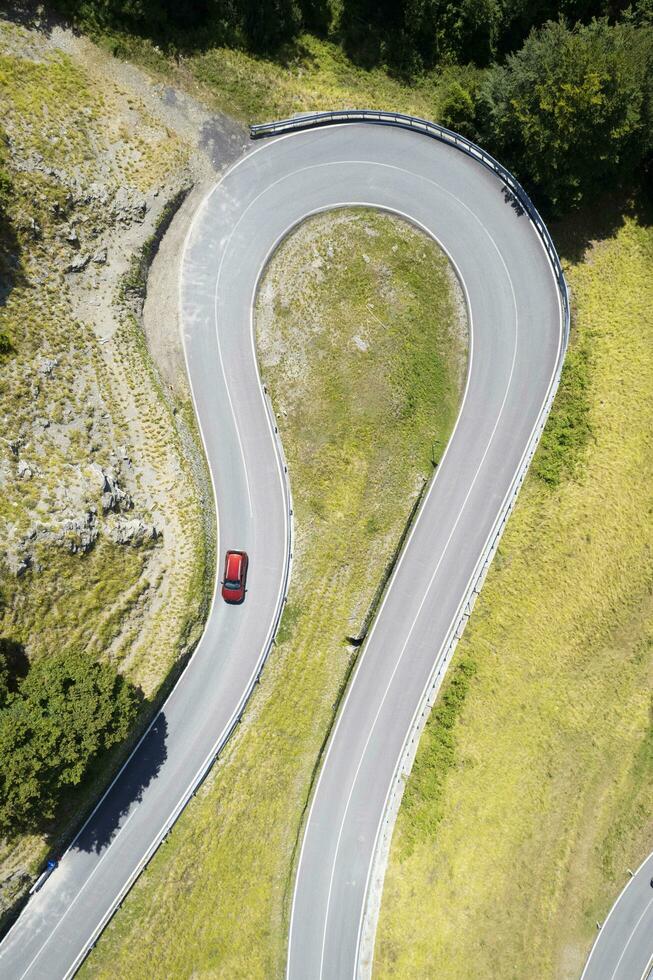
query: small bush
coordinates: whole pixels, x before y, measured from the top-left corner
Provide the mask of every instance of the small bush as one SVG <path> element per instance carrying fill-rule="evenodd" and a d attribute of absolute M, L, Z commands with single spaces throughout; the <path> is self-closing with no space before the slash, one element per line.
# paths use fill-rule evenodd
<path fill-rule="evenodd" d="M 402 807 L 411 814 L 410 821 L 406 821 L 405 826 L 410 825 L 416 836 L 433 836 L 442 816 L 440 803 L 447 775 L 456 763 L 456 744 L 455 729 L 477 668 L 475 661 L 468 657 L 459 661 L 450 675 L 443 693 L 432 712 L 423 735 L 419 753 L 406 788 Z"/>
<path fill-rule="evenodd" d="M 474 93 L 457 79 L 454 78 L 444 83 L 440 91 L 440 100 L 439 121 L 446 127 L 472 140 L 477 139 L 477 132 L 475 123 L 476 109 Z"/>
<path fill-rule="evenodd" d="M 0 362 L 2 360 L 13 352 L 13 347 L 6 333 L 0 332 Z"/>

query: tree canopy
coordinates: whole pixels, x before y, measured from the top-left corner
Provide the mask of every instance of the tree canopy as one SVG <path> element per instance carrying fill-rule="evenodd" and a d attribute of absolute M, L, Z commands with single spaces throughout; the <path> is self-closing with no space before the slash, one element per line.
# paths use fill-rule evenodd
<path fill-rule="evenodd" d="M 559 211 L 574 206 L 630 176 L 651 150 L 651 77 L 653 69 L 653 33 L 649 27 L 638 28 L 631 23 L 611 25 L 604 19 L 570 29 L 561 22 L 553 22 L 532 33 L 520 51 L 487 72 L 476 96 L 475 124 L 479 137 L 489 149 L 547 199 L 553 209 Z"/>
<path fill-rule="evenodd" d="M 34 828 L 54 814 L 62 789 L 79 784 L 93 759 L 100 753 L 125 738 L 137 713 L 138 695 L 134 688 L 109 665 L 93 662 L 83 653 L 67 654 L 36 661 L 14 692 L 9 689 L 5 664 L 0 666 L 3 699 L 0 703 L 0 833 L 7 834 Z"/>

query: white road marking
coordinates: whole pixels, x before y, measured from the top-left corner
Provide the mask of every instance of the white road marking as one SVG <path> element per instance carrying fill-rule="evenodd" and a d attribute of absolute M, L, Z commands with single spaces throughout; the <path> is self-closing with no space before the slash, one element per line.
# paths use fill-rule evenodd
<path fill-rule="evenodd" d="M 460 508 L 438 561 L 429 581 L 394 667 L 376 712 L 357 767 L 347 799 L 337 838 L 327 896 L 327 902 L 323 934 L 319 976 L 322 977 L 324 956 L 328 926 L 332 888 L 342 834 L 351 800 L 364 759 L 378 720 L 395 677 L 432 586 L 477 480 L 491 446 L 504 410 L 513 377 L 518 343 L 518 318 L 516 300 L 512 283 L 508 272 L 513 300 L 515 317 L 513 354 L 510 371 L 501 405 L 485 450 Z"/>
<path fill-rule="evenodd" d="M 580 980 L 584 980 L 589 968 L 596 949 L 609 921 L 617 909 L 625 893 L 631 888 L 634 881 L 645 866 L 653 857 L 653 852 L 645 858 L 623 887 L 617 898 L 610 909 L 608 914 L 604 920 L 598 935 L 591 949 L 580 978 Z"/>
<path fill-rule="evenodd" d="M 211 191 L 202 204 L 200 208 L 194 218 L 192 222 L 186 238 L 186 246 L 189 241 L 197 220 L 200 213 L 204 213 L 207 206 L 208 201 L 220 186 L 226 178 L 236 170 L 240 165 L 248 160 L 252 156 L 256 153 L 270 145 L 272 143 L 277 142 L 284 139 L 288 139 L 303 134 L 289 133 L 285 133 L 272 140 L 268 140 L 266 144 L 263 144 L 255 150 L 245 156 L 238 161 L 221 179 Z M 79 898 L 86 887 L 90 882 L 92 878 L 97 871 L 107 855 L 109 851 L 111 846 L 120 835 L 138 808 L 134 807 L 131 814 L 127 817 L 127 819 L 113 839 L 111 843 L 105 852 L 100 859 L 98 863 L 89 876 L 82 887 L 66 910 L 63 914 L 62 919 L 57 924 L 50 934 L 50 935 L 43 945 L 44 945 L 48 942 L 50 937 L 54 934 L 61 923 L 62 920 L 73 907 Z M 359 163 L 370 166 L 369 161 L 335 161 L 329 164 L 321 164 L 313 165 L 309 167 L 301 168 L 292 174 L 286 175 L 280 180 L 288 179 L 288 177 L 293 176 L 298 173 L 300 173 L 304 170 L 310 170 L 320 166 L 335 166 L 352 163 L 354 164 Z M 422 180 L 426 180 L 426 181 L 440 187 L 442 186 L 433 181 L 428 178 L 419 176 L 411 173 L 403 168 L 393 167 L 387 164 L 375 163 L 374 166 L 381 167 L 385 167 L 396 170 L 400 171 L 410 176 L 417 177 Z M 223 733 L 214 745 L 213 749 L 207 758 L 208 762 L 215 754 L 215 749 L 223 739 L 223 735 L 225 731 L 229 730 L 233 722 L 233 718 L 237 716 L 242 706 L 242 701 L 238 709 L 235 711 L 230 720 L 230 723 L 223 729 Z M 96 812 L 99 806 L 101 806 L 102 802 L 110 791 L 116 780 L 119 778 L 120 774 L 129 763 L 130 759 L 133 757 L 133 753 L 125 763 L 123 767 L 118 774 L 102 798 L 93 812 L 94 813 Z M 172 812 L 171 816 L 167 819 L 163 825 L 163 829 L 170 825 L 170 820 L 174 818 L 181 804 L 182 808 L 185 802 L 185 800 L 183 796 L 180 801 L 177 805 Z M 116 901 L 119 901 L 122 896 L 128 889 L 133 879 L 133 874 L 128 881 L 126 886 L 123 887 L 117 897 Z M 156 837 L 146 852 L 145 858 L 148 858 L 154 848 L 158 845 L 159 841 Z M 29 970 L 33 964 L 35 960 L 39 955 L 43 948 L 42 945 L 35 957 L 33 958 L 25 972 L 22 976 L 24 977 Z M 242 443 L 240 439 L 240 432 L 239 433 L 237 423 L 236 425 L 236 431 L 241 450 L 241 454 L 243 455 L 243 464 L 244 462 L 244 457 Z M 153 724 L 156 722 L 160 715 L 158 714 L 153 720 L 150 726 L 147 731 L 143 734 L 141 741 L 146 737 Z M 171 694 L 166 704 L 169 704 L 172 699 L 175 695 L 179 685 L 179 681 L 177 685 Z M 221 349 L 219 343 L 219 334 L 218 336 L 218 346 L 223 374 L 224 376 L 224 365 L 222 362 L 222 358 Z M 255 670 L 251 676 L 250 680 L 256 676 L 260 667 L 260 657 Z M 230 404 L 232 411 L 232 417 L 234 414 L 233 405 L 231 400 L 231 396 L 227 384 L 227 392 L 229 399 Z M 198 774 L 194 778 L 190 786 L 191 791 L 199 775 L 204 767 L 202 769 L 198 770 Z M 431 579 L 423 600 L 422 599 L 422 604 L 426 600 L 426 596 L 431 586 L 433 579 Z M 418 617 L 416 617 L 411 627 L 408 639 L 406 640 L 406 644 L 407 644 L 411 634 L 416 621 Z M 214 585 L 214 590 L 212 604 L 215 599 L 215 592 L 217 585 L 217 576 Z M 249 494 L 249 482 L 247 479 L 247 471 L 244 463 L 245 472 L 245 476 L 247 481 L 248 489 L 248 496 Z M 434 483 L 437 478 L 437 472 L 429 489 L 429 494 L 431 490 Z M 280 465 L 280 460 L 277 454 L 277 465 L 281 476 Z M 419 224 L 419 223 L 414 221 L 409 215 L 403 215 L 406 217 L 414 223 Z M 346 206 L 350 203 L 360 203 L 358 202 L 343 202 L 342 206 Z M 141 861 L 136 871 L 138 873 L 144 861 Z M 271 184 L 265 189 L 267 190 L 275 184 L 280 182 L 276 181 Z M 100 927 L 108 920 L 106 916 L 101 922 Z M 114 902 L 108 914 L 108 917 L 110 917 L 113 911 L 113 906 Z M 460 202 L 462 205 L 464 207 L 473 214 L 469 208 L 463 203 L 465 202 Z M 415 529 L 414 526 L 408 540 L 409 542 Z M 92 938 L 96 936 L 98 932 L 96 929 L 92 935 Z M 84 827 L 86 827 L 89 821 L 88 820 L 80 832 L 80 835 L 83 831 Z M 262 400 L 264 400 L 264 396 L 262 390 L 260 392 Z M 379 207 L 376 204 L 366 205 L 366 206 Z M 385 602 L 385 599 L 387 599 L 387 593 L 381 607 L 382 609 Z M 266 418 L 268 418 L 268 424 L 270 424 L 269 416 L 268 416 L 266 411 Z M 186 669 L 189 667 L 194 658 L 194 656 L 189 663 Z M 281 585 L 279 595 L 283 591 L 283 587 Z M 443 462 L 446 455 L 446 449 L 445 453 L 441 462 Z M 213 485 L 214 498 L 215 496 L 215 485 Z M 249 688 L 246 692 L 245 699 L 249 693 Z M 440 188 L 446 193 L 450 193 L 443 188 Z M 337 127 L 331 126 L 330 129 L 339 128 L 341 127 Z M 213 484 L 213 474 L 211 471 L 211 478 Z M 456 423 L 456 428 L 460 417 L 460 413 L 458 419 Z M 372 635 L 374 628 L 373 626 L 371 633 L 370 631 L 370 636 Z M 469 385 L 469 376 L 468 374 L 467 385 Z M 251 310 L 250 312 L 250 327 L 251 325 Z M 216 332 L 217 330 L 217 315 L 216 317 Z M 185 342 L 184 344 L 184 351 L 186 356 Z M 405 548 L 401 557 L 403 560 L 403 554 L 405 554 Z M 293 898 L 293 913 L 294 911 L 294 896 Z M 252 345 L 253 343 L 253 329 L 252 331 Z M 76 841 L 79 837 L 79 833 L 75 839 L 75 840 Z M 217 295 L 217 282 L 216 284 L 216 297 Z M 467 393 L 467 392 L 467 386 L 465 392 L 465 398 Z M 428 232 L 428 229 L 424 229 L 431 235 L 432 233 Z M 182 342 L 184 339 L 182 330 Z M 514 354 L 513 356 L 513 368 L 514 366 Z M 489 447 L 489 443 L 486 449 L 486 453 Z M 250 509 L 251 507 L 251 495 L 250 497 Z M 216 501 L 216 513 L 217 511 L 217 499 Z M 392 209 L 384 208 L 384 210 L 390 210 Z M 202 437 L 204 442 L 204 436 L 202 432 Z M 198 643 L 198 650 L 200 649 L 200 645 Z M 496 249 L 496 244 L 493 242 L 493 243 Z M 465 288 L 463 282 L 462 284 L 463 288 Z M 327 907 L 327 916 L 328 914 L 328 905 Z M 201 421 L 200 423 L 200 431 L 201 429 Z M 475 215 L 476 220 L 479 220 Z M 89 819 L 90 820 L 92 817 L 93 813 Z M 75 962 L 77 963 L 80 957 Z M 224 252 L 222 258 L 224 259 Z M 505 395 L 504 397 L 504 404 L 505 402 Z M 283 485 L 283 477 L 281 477 L 282 480 Z M 376 718 L 374 723 L 376 725 Z M 261 267 L 263 268 L 266 263 Z M 453 197 L 455 195 L 449 195 Z M 325 210 L 324 208 L 319 210 Z M 506 390 L 506 396 L 507 394 L 507 388 Z M 476 477 L 475 475 L 474 479 L 475 481 Z M 398 567 L 401 562 L 401 558 Z M 73 842 L 72 848 L 75 842 Z M 300 858 L 300 864 L 301 862 L 301 856 Z M 503 405 L 501 410 L 503 410 Z M 406 548 L 408 544 L 407 541 Z M 486 233 L 489 235 L 489 232 Z M 406 645 L 403 648 L 404 650 Z M 187 797 L 188 790 L 186 795 Z M 442 560 L 442 556 L 440 560 Z M 163 707 L 165 708 L 165 704 Z M 445 550 L 446 552 L 446 545 Z M 402 653 L 403 656 L 403 649 Z M 328 751 L 327 756 L 328 758 Z M 319 779 L 318 784 L 319 786 Z M 310 814 L 309 819 L 310 821 Z M 180 274 L 181 277 L 181 271 Z M 512 370 L 511 373 L 512 376 Z M 194 401 L 194 395 L 193 398 Z M 498 424 L 498 418 L 497 421 Z M 493 433 L 494 436 L 494 430 Z M 471 487 L 470 490 L 471 493 Z M 462 514 L 462 508 L 461 511 Z M 419 611 L 418 614 L 419 617 Z M 268 635 L 269 638 L 269 632 Z M 345 701 L 346 704 L 346 698 Z"/>
<path fill-rule="evenodd" d="M 645 907 L 644 910 L 639 917 L 630 934 L 619 957 L 614 970 L 611 976 L 611 980 L 613 980 L 617 975 L 620 965 L 635 934 L 642 920 L 645 916 L 653 903 L 653 898 L 651 898 Z"/>

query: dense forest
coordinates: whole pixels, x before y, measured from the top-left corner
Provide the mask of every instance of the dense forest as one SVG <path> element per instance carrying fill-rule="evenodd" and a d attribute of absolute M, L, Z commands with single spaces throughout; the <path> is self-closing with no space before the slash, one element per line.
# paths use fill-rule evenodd
<path fill-rule="evenodd" d="M 176 52 L 225 45 L 283 60 L 304 31 L 336 41 L 355 65 L 381 68 L 409 82 L 429 72 L 446 72 L 446 86 L 439 114 L 441 122 L 477 141 L 513 169 L 549 214 L 561 213 L 592 199 L 601 190 L 638 178 L 650 181 L 648 171 L 653 145 L 653 1 L 641 0 L 627 7 L 622 0 L 521 0 L 511 4 L 498 0 L 350 0 L 337 7 L 329 0 L 209 0 L 183 4 L 145 0 L 59 0 L 64 13 L 88 29 L 121 31 L 149 37 L 166 50 Z"/>

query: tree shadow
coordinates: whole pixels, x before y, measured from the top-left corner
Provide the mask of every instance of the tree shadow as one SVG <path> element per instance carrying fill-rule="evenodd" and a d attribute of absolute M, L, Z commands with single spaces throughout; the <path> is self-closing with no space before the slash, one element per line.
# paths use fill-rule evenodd
<path fill-rule="evenodd" d="M 593 242 L 614 237 L 628 217 L 647 227 L 653 222 L 653 208 L 651 197 L 643 188 L 636 193 L 617 190 L 608 192 L 592 204 L 558 219 L 549 219 L 547 225 L 561 259 L 573 263 L 580 263 Z"/>
<path fill-rule="evenodd" d="M 49 4 L 47 8 L 34 0 L 11 0 L 3 5 L 3 16 L 14 23 L 29 29 L 43 31 L 49 33 L 55 27 L 62 25 L 63 17 Z"/>
<path fill-rule="evenodd" d="M 525 209 L 511 189 L 505 185 L 502 185 L 501 190 L 505 203 L 513 209 L 518 217 L 522 217 L 525 213 Z"/>
<path fill-rule="evenodd" d="M 269 59 L 283 67 L 296 62 L 302 56 L 301 31 L 326 36 L 331 19 L 330 0 L 300 0 L 299 5 L 289 0 L 282 0 L 276 8 L 261 6 L 251 0 L 236 0 L 227 5 L 210 0 L 197 0 L 193 3 L 179 3 L 174 0 L 136 4 L 106 3 L 93 6 L 74 0 L 55 0 L 53 4 L 42 5 L 33 0 L 12 0 L 5 4 L 4 16 L 16 23 L 49 35 L 54 28 L 64 28 L 78 35 L 102 36 L 113 43 L 113 52 L 117 57 L 128 56 L 130 38 L 152 42 L 160 51 L 173 56 L 200 54 L 220 46 L 243 50 Z"/>
<path fill-rule="evenodd" d="M 14 693 L 18 690 L 20 683 L 27 675 L 29 671 L 30 664 L 23 644 L 19 642 L 3 636 L 0 640 L 0 662 L 3 661 L 7 671 L 7 687 L 10 692 Z"/>
<path fill-rule="evenodd" d="M 107 848 L 116 835 L 133 805 L 141 802 L 145 791 L 159 773 L 167 757 L 166 741 L 168 729 L 165 713 L 161 711 L 135 752 L 127 762 L 91 816 L 74 842 L 73 849 L 98 854 Z"/>

